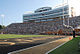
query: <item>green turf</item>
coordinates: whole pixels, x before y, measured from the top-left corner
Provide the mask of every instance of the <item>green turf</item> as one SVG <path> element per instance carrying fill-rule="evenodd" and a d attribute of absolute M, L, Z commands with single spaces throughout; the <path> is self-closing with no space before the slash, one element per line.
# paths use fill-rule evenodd
<path fill-rule="evenodd" d="M 80 42 L 80 37 L 77 37 L 73 39 L 62 46 L 49 53 L 50 54 L 80 54 L 79 47 L 78 43 Z"/>
<path fill-rule="evenodd" d="M 17 38 L 28 37 L 38 37 L 49 36 L 54 36 L 52 35 L 22 35 L 10 34 L 0 34 L 0 39 L 12 38 Z"/>

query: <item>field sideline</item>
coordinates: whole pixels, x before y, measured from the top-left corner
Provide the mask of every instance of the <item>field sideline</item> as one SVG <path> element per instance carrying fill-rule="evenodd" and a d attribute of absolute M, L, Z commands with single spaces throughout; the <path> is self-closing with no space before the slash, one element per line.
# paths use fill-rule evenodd
<path fill-rule="evenodd" d="M 18 38 L 29 37 L 39 37 L 50 36 L 56 36 L 54 35 L 22 35 L 10 34 L 0 34 L 0 39 L 12 38 Z"/>
<path fill-rule="evenodd" d="M 50 54 L 80 54 L 80 47 L 79 49 L 80 46 L 78 45 L 80 41 L 80 37 L 77 37 L 73 39 L 62 46 L 49 53 Z"/>

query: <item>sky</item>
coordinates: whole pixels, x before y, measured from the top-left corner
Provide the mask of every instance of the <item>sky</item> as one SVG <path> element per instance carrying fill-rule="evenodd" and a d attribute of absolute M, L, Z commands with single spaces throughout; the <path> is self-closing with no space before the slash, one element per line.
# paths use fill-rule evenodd
<path fill-rule="evenodd" d="M 23 14 L 26 12 L 30 11 L 34 11 L 39 8 L 47 6 L 49 7 L 53 7 L 57 5 L 58 4 L 62 3 L 63 0 L 0 0 L 0 25 L 3 25 L 1 24 L 5 25 L 6 26 L 11 24 L 12 23 L 22 23 L 23 21 Z M 4 17 L 3 19 L 1 15 L 4 15 Z M 4 23 L 2 23 L 2 22 L 3 22 Z"/>

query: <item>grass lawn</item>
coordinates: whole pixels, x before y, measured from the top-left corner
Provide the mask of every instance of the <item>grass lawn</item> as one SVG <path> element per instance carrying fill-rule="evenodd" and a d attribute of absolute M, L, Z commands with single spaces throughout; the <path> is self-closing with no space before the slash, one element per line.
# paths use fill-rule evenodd
<path fill-rule="evenodd" d="M 62 46 L 49 53 L 50 54 L 80 54 L 79 47 L 78 49 L 78 44 L 80 41 L 80 37 L 77 37 L 73 39 Z"/>
<path fill-rule="evenodd" d="M 54 36 L 52 35 L 22 35 L 10 34 L 0 34 L 0 39 L 12 38 L 16 38 L 27 37 L 38 37 L 49 36 Z"/>

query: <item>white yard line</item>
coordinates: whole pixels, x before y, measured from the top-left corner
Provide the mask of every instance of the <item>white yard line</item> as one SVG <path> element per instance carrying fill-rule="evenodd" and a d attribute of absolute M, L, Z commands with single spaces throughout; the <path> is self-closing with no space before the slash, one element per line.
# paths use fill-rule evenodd
<path fill-rule="evenodd" d="M 60 45 L 56 47 L 45 53 L 46 54 L 47 54 L 54 50 L 58 48 L 68 42 L 64 42 L 66 43 L 63 43 Z"/>
<path fill-rule="evenodd" d="M 60 47 L 66 43 L 69 41 L 65 42 L 58 46 L 45 53 L 46 54 L 50 53 L 50 52 L 55 50 L 56 49 Z"/>

